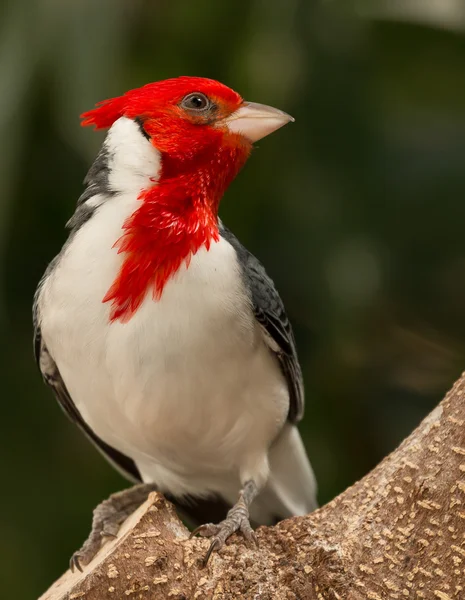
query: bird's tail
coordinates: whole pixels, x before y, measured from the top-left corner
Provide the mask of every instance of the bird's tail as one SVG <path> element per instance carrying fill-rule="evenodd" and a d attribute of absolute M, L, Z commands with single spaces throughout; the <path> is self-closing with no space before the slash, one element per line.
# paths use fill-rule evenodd
<path fill-rule="evenodd" d="M 295 516 L 304 515 L 318 508 L 316 497 L 317 489 L 316 481 L 298 430 L 294 425 L 286 424 L 282 431 L 269 452 L 270 476 L 265 488 L 257 497 L 250 508 L 250 515 L 253 526 L 271 525 L 283 519 Z M 184 497 L 180 499 L 166 496 L 174 502 L 183 518 L 192 528 L 207 522 L 220 522 L 237 499 L 234 495 L 226 499 L 216 496 L 205 498 Z"/>
<path fill-rule="evenodd" d="M 317 497 L 317 486 L 315 477 L 298 430 L 293 424 L 286 424 L 278 438 L 273 445 L 269 453 L 270 469 L 270 476 L 266 486 L 253 503 L 250 513 L 253 520 L 261 524 L 270 524 L 288 517 L 304 515 L 318 508 Z"/>

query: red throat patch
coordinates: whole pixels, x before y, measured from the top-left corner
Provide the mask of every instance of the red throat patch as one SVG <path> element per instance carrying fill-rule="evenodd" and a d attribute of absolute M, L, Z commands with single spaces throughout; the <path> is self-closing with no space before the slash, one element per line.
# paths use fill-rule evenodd
<path fill-rule="evenodd" d="M 150 290 L 154 300 L 159 300 L 167 283 L 183 266 L 188 267 L 191 259 L 202 247 L 209 249 L 211 244 L 219 242 L 218 219 L 217 215 L 219 202 L 225 190 L 245 162 L 250 150 L 247 146 L 227 145 L 219 148 L 208 163 L 179 176 L 170 176 L 169 157 L 164 157 L 160 180 L 152 187 L 140 193 L 141 206 L 123 224 L 123 235 L 114 243 L 119 253 L 125 254 L 123 263 L 115 280 L 102 301 L 111 303 L 110 320 L 127 322 L 141 305 Z"/>
<path fill-rule="evenodd" d="M 102 301 L 111 303 L 110 320 L 128 321 L 138 309 L 150 290 L 155 300 L 160 298 L 167 283 L 183 266 L 188 267 L 191 258 L 203 247 L 207 249 L 219 240 L 217 212 L 221 197 L 246 160 L 251 149 L 251 143 L 229 130 L 224 121 L 244 103 L 241 96 L 226 86 L 214 80 L 194 77 L 179 77 L 149 84 L 127 92 L 122 96 L 101 102 L 92 110 L 82 115 L 82 125 L 93 125 L 98 129 L 110 127 L 121 117 L 137 120 L 145 135 L 161 155 L 161 173 L 157 182 L 139 194 L 140 206 L 123 224 L 123 233 L 114 246 L 124 257 L 120 271 Z M 204 113 L 182 103 L 192 95 L 199 96 L 210 103 Z"/>

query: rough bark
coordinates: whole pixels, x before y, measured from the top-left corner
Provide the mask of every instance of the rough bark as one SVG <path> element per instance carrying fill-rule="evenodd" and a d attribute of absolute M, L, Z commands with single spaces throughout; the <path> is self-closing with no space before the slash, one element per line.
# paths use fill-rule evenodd
<path fill-rule="evenodd" d="M 123 598 L 189 600 L 225 600 L 241 598 L 257 600 L 358 600 L 413 599 L 440 600 L 465 599 L 465 374 L 441 403 L 401 445 L 368 475 L 324 507 L 309 516 L 287 520 L 274 527 L 258 529 L 259 549 L 246 547 L 242 539 L 235 535 L 226 547 L 203 569 L 202 559 L 208 547 L 208 541 L 200 539 L 189 540 L 187 530 L 178 519 L 172 506 L 160 494 L 152 494 L 148 500 L 123 526 L 117 539 L 105 545 L 83 574 L 67 572 L 42 596 L 40 600 L 98 600 Z"/>

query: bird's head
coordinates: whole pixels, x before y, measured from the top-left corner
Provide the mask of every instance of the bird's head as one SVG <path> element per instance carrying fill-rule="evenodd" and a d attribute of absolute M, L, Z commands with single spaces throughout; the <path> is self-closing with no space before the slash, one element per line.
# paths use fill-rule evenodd
<path fill-rule="evenodd" d="M 241 163 L 245 162 L 253 143 L 293 120 L 289 115 L 272 107 L 244 101 L 240 95 L 222 83 L 209 79 L 197 77 L 179 77 L 149 84 L 137 89 L 131 90 L 119 97 L 100 102 L 97 107 L 82 115 L 82 125 L 94 125 L 96 129 L 110 128 L 121 117 L 134 120 L 140 129 L 141 143 L 145 143 L 144 136 L 160 153 L 164 174 L 169 177 L 193 168 L 197 169 L 214 160 L 220 150 L 227 150 L 228 159 L 217 168 L 233 170 L 232 177 L 242 165 L 235 165 L 236 160 Z"/>
<path fill-rule="evenodd" d="M 109 162 L 106 168 L 109 189 L 114 193 L 134 194 L 141 202 L 137 209 L 123 222 L 121 235 L 114 246 L 124 257 L 120 271 L 103 300 L 112 303 L 110 319 L 128 320 L 141 304 L 150 287 L 155 299 L 160 298 L 165 285 L 183 264 L 188 266 L 191 258 L 203 247 L 207 249 L 220 239 L 217 212 L 221 196 L 246 160 L 254 143 L 294 119 L 284 112 L 264 105 L 245 102 L 239 94 L 217 81 L 194 77 L 181 77 L 148 84 L 118 97 L 101 102 L 96 108 L 82 115 L 82 125 L 93 125 L 98 129 L 110 128 L 105 145 Z"/>

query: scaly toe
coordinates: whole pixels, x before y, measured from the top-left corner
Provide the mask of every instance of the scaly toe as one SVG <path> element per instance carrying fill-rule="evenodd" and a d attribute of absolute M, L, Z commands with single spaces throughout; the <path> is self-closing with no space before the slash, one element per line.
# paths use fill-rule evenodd
<path fill-rule="evenodd" d="M 111 523 L 106 523 L 103 527 L 99 535 L 103 538 L 116 538 L 118 532 L 120 528 L 120 525 L 116 523 L 113 523 L 109 522 Z"/>
<path fill-rule="evenodd" d="M 212 531 L 214 536 L 210 546 L 204 559 L 204 566 L 207 564 L 212 554 L 219 551 L 224 545 L 227 539 L 234 533 L 241 533 L 247 542 L 253 542 L 257 548 L 258 546 L 258 540 L 256 535 L 252 528 L 248 519 L 244 517 L 240 522 L 230 518 L 225 520 L 218 525 L 214 526 L 210 531 Z"/>
<path fill-rule="evenodd" d="M 258 548 L 258 539 L 248 520 L 242 520 L 238 531 L 240 531 L 246 540 L 246 541 L 251 542 Z"/>

